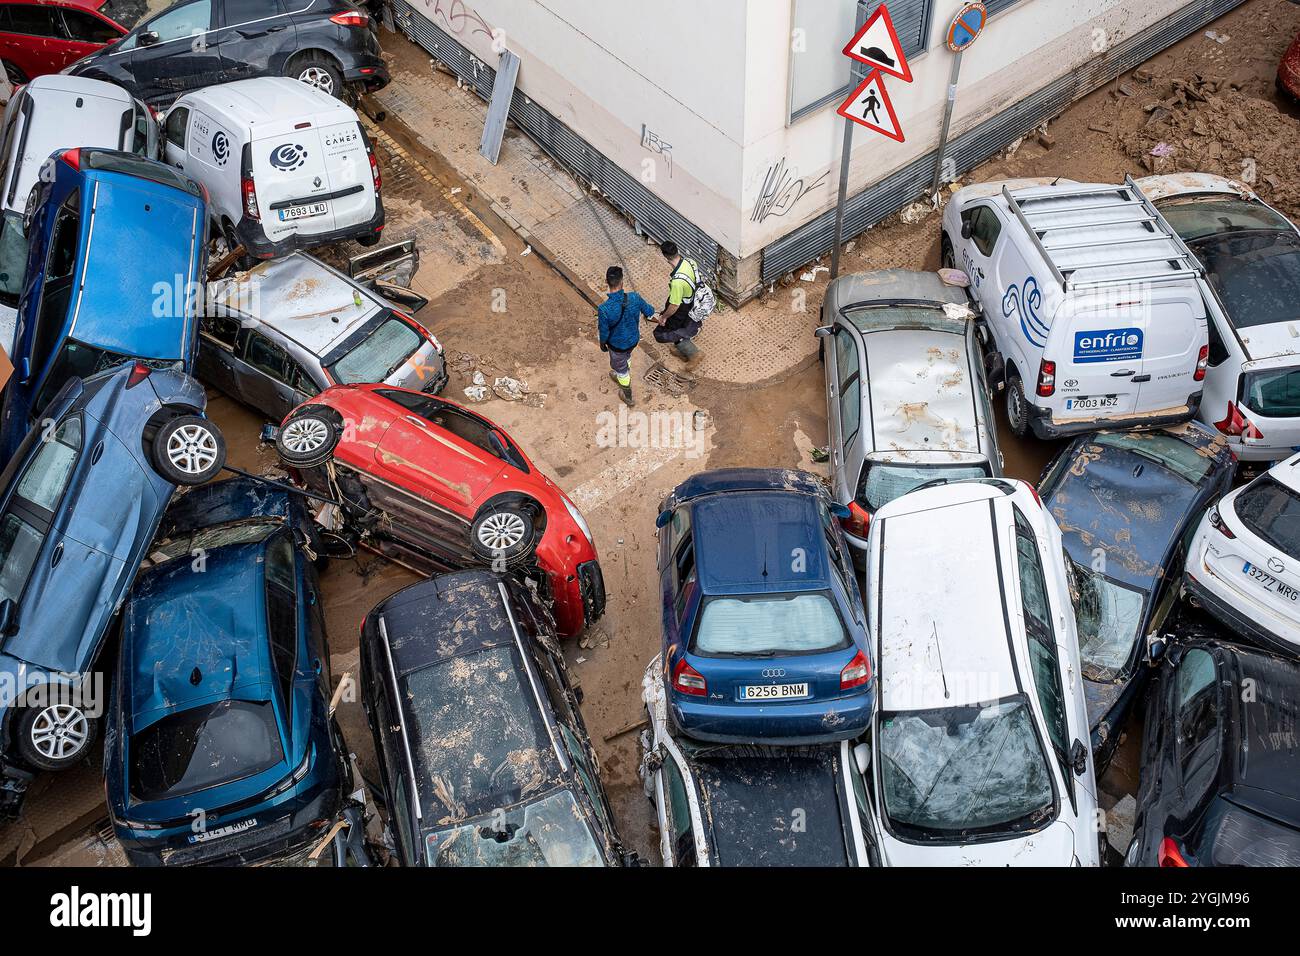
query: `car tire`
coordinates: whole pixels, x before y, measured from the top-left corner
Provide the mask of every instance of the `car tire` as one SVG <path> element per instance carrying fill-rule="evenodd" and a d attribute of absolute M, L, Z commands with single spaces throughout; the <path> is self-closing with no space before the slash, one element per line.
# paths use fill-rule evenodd
<path fill-rule="evenodd" d="M 222 236 L 226 244 L 228 252 L 240 247 L 241 243 L 234 228 L 233 224 L 227 220 L 222 223 Z M 240 271 L 248 271 L 258 262 L 246 252 L 237 258 L 234 264 L 236 269 Z"/>
<path fill-rule="evenodd" d="M 5 74 L 8 81 L 12 86 L 17 86 L 25 84 L 29 81 L 21 69 L 17 65 L 6 59 L 2 61 Z"/>
<path fill-rule="evenodd" d="M 309 409 L 293 417 L 280 428 L 275 442 L 278 455 L 285 465 L 296 468 L 312 468 L 330 461 L 341 437 L 336 418 L 329 411 Z"/>
<path fill-rule="evenodd" d="M 1028 414 L 1028 406 L 1020 377 L 1012 372 L 1008 377 L 1008 382 L 1006 392 L 1006 411 L 1009 429 L 1017 437 L 1024 437 L 1029 433 Z"/>
<path fill-rule="evenodd" d="M 153 440 L 152 455 L 154 467 L 163 477 L 177 485 L 194 486 L 204 484 L 216 476 L 225 467 L 226 445 L 223 435 L 214 423 L 197 415 L 181 415 L 166 422 L 159 428 Z"/>
<path fill-rule="evenodd" d="M 344 94 L 344 85 L 342 76 L 336 65 L 325 57 L 314 54 L 305 54 L 291 61 L 285 74 L 337 98 L 342 99 Z"/>
<path fill-rule="evenodd" d="M 943 233 L 941 237 L 941 267 L 951 269 L 955 269 L 955 254 L 953 246 L 946 233 Z"/>
<path fill-rule="evenodd" d="M 476 516 L 471 525 L 471 547 L 480 558 L 490 562 L 502 559 L 509 565 L 514 565 L 531 556 L 534 548 L 535 527 L 534 516 L 526 506 L 516 503 L 503 503 L 489 507 Z"/>
<path fill-rule="evenodd" d="M 77 705 L 56 701 L 43 706 L 30 707 L 23 711 L 17 722 L 16 734 L 18 751 L 24 761 L 41 770 L 56 771 L 67 769 L 86 757 L 97 736 L 99 719 L 89 715 Z"/>

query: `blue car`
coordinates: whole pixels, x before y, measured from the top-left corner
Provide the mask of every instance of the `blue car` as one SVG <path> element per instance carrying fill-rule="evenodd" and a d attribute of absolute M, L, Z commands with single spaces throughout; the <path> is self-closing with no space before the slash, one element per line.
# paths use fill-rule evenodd
<path fill-rule="evenodd" d="M 213 477 L 224 464 L 224 446 L 218 429 L 201 416 L 205 406 L 204 387 L 184 373 L 128 363 L 120 368 L 67 383 L 43 411 L 44 425 L 29 434 L 0 476 L 0 811 L 15 811 L 35 771 L 65 769 L 85 757 L 97 737 L 98 719 L 106 703 L 102 675 L 94 672 L 95 661 L 177 485 L 199 484 Z"/>
<path fill-rule="evenodd" d="M 663 503 L 658 520 L 662 607 L 662 655 L 669 719 L 677 730 L 703 741 L 735 743 L 802 743 L 854 738 L 868 728 L 876 691 L 863 605 L 852 562 L 837 519 L 841 510 L 813 475 L 777 469 L 730 469 L 699 474 L 682 483 Z"/>
<path fill-rule="evenodd" d="M 0 414 L 0 462 L 6 461 L 35 422 L 36 415 L 71 377 L 85 377 L 129 359 L 140 359 L 155 367 L 177 364 L 189 372 L 195 355 L 206 268 L 206 207 L 201 187 L 166 165 L 132 154 L 110 150 L 81 148 L 55 154 L 47 160 L 27 202 L 29 243 L 27 272 L 20 298 L 12 359 L 15 369 Z"/>
<path fill-rule="evenodd" d="M 236 478 L 195 490 L 176 503 L 124 608 L 118 671 L 105 739 L 105 777 L 110 815 L 116 836 L 134 865 L 233 864 L 277 859 L 322 840 L 350 790 L 351 776 L 341 733 L 328 708 L 333 688 L 316 570 L 304 546 L 314 538 L 301 496 L 252 478 Z"/>

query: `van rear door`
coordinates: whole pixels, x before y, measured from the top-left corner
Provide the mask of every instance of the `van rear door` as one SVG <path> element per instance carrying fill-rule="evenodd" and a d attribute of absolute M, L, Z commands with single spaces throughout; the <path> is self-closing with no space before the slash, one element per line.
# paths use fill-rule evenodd
<path fill-rule="evenodd" d="M 333 204 L 328 197 L 332 188 L 320 130 L 304 121 L 302 128 L 260 138 L 252 143 L 252 165 L 262 223 L 268 239 L 273 242 L 283 240 L 295 234 L 313 235 L 331 232 L 336 228 Z"/>
<path fill-rule="evenodd" d="M 323 127 L 319 131 L 332 194 L 331 206 L 337 228 L 342 229 L 368 222 L 374 217 L 376 210 L 374 175 L 371 170 L 369 149 L 360 125 L 354 118 Z"/>
<path fill-rule="evenodd" d="M 1059 400 L 1056 417 L 1063 419 L 1120 417 L 1133 413 L 1138 406 L 1140 379 L 1144 374 L 1143 355 L 1147 325 L 1139 307 L 1118 306 L 1114 295 L 1090 293 L 1068 297 L 1053 325 L 1053 336 L 1044 357 L 1057 361 L 1056 381 Z"/>
<path fill-rule="evenodd" d="M 1187 403 L 1188 397 L 1202 391 L 1204 383 L 1194 379 L 1201 348 L 1208 346 L 1208 328 L 1203 300 L 1196 290 L 1179 286 L 1150 286 L 1142 290 L 1143 296 L 1153 300 L 1147 316 L 1143 362 L 1143 380 L 1139 382 L 1138 409 L 1141 413 L 1181 407 Z"/>

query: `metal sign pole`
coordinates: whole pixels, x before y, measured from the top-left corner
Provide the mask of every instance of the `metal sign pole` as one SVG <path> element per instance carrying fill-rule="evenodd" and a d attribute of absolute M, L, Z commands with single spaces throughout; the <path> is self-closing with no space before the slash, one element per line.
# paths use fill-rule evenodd
<path fill-rule="evenodd" d="M 951 68 L 944 115 L 940 135 L 935 170 L 930 192 L 932 199 L 938 194 L 941 184 L 946 148 L 948 142 L 954 109 L 958 83 L 964 51 L 955 53 Z"/>
<path fill-rule="evenodd" d="M 836 209 L 834 235 L 834 243 L 830 271 L 830 279 L 838 278 L 843 238 L 843 230 L 848 184 L 854 125 L 852 121 L 845 119 L 844 126 L 838 201 Z"/>

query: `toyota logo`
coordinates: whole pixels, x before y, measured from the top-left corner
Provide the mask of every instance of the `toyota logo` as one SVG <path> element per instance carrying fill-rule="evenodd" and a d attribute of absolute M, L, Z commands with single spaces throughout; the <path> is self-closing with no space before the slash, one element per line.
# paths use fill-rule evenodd
<path fill-rule="evenodd" d="M 296 169 L 304 164 L 307 154 L 306 149 L 300 144 L 289 143 L 278 146 L 271 153 L 269 159 L 271 165 L 279 169 L 288 171 Z"/>
<path fill-rule="evenodd" d="M 787 671 L 783 668 L 766 668 L 761 673 L 762 678 L 778 678 L 786 676 Z"/>
<path fill-rule="evenodd" d="M 1285 565 L 1278 559 L 1274 557 L 1269 557 L 1267 563 L 1268 568 L 1275 573 L 1281 573 L 1285 571 Z"/>

